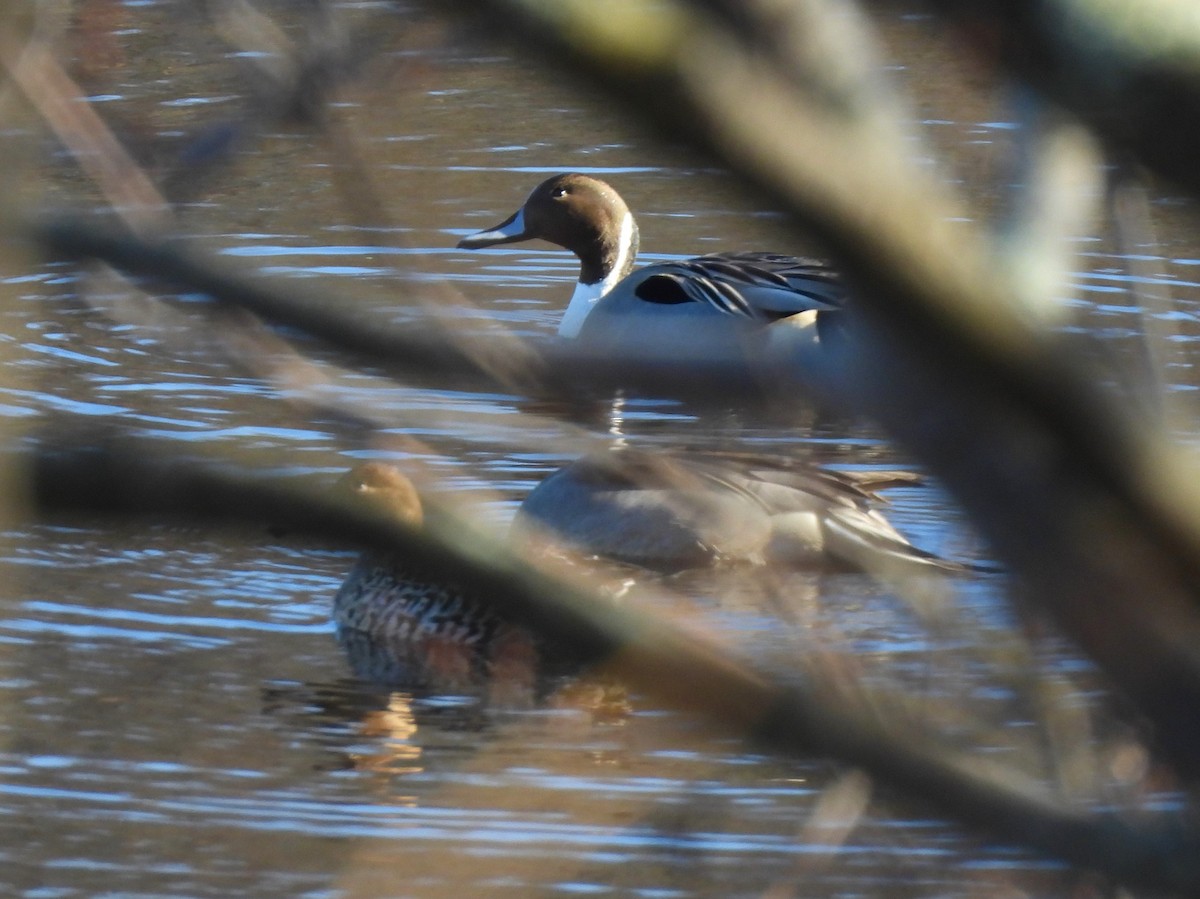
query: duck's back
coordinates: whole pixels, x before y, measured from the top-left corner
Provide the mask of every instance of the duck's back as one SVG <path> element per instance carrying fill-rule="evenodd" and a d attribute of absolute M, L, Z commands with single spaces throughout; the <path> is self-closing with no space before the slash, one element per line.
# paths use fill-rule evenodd
<path fill-rule="evenodd" d="M 719 358 L 728 351 L 754 356 L 764 337 L 775 341 L 783 332 L 795 345 L 818 342 L 829 315 L 838 316 L 846 294 L 840 276 L 821 261 L 767 253 L 712 254 L 685 260 L 660 262 L 637 269 L 597 302 L 581 325 L 579 339 L 592 345 L 631 353 L 646 352 L 657 358 L 673 355 L 700 359 Z"/>
<path fill-rule="evenodd" d="M 844 303 L 845 291 L 840 275 L 819 260 L 768 253 L 747 252 L 718 254 L 655 263 L 638 268 L 596 304 L 589 318 L 619 315 L 709 315 L 763 325 L 803 312 L 839 310 Z"/>
<path fill-rule="evenodd" d="M 602 453 L 581 459 L 548 476 L 524 500 L 516 522 L 518 528 L 539 527 L 582 551 L 634 564 L 669 569 L 690 567 L 718 560 L 745 560 L 757 558 L 769 538 L 770 522 L 760 502 L 730 486 L 699 483 L 693 472 L 646 454 L 626 452 L 608 455 Z"/>
<path fill-rule="evenodd" d="M 932 569 L 960 571 L 965 567 L 912 546 L 876 507 L 876 488 L 918 482 L 919 477 L 906 473 L 844 473 L 794 461 L 762 466 L 736 456 L 649 453 L 625 448 L 594 453 L 551 474 L 529 494 L 515 521 L 518 531 L 534 526 L 582 552 L 662 570 L 674 570 L 728 561 L 808 566 L 834 564 L 872 571 L 925 573 Z"/>

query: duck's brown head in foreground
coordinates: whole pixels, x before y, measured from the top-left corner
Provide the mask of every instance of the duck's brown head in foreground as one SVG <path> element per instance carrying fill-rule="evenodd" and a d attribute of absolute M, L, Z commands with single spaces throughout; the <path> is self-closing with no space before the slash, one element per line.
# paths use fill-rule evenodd
<path fill-rule="evenodd" d="M 336 487 L 337 492 L 377 514 L 392 518 L 413 527 L 421 526 L 423 519 L 423 509 L 419 495 L 413 483 L 394 466 L 376 460 L 357 464 L 338 480 Z"/>
<path fill-rule="evenodd" d="M 574 252 L 581 260 L 580 283 L 594 284 L 614 276 L 618 279 L 628 274 L 636 257 L 638 234 L 632 213 L 615 189 L 601 180 L 579 173 L 557 174 L 544 181 L 533 190 L 522 207 L 497 226 L 463 238 L 456 245 L 462 249 L 474 249 L 535 239 L 543 239 Z"/>

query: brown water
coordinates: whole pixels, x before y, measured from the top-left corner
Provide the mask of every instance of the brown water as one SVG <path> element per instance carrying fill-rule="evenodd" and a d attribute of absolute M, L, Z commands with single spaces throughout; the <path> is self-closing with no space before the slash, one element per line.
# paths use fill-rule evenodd
<path fill-rule="evenodd" d="M 863 784 L 830 763 L 769 760 L 614 685 L 581 679 L 542 702 L 497 688 L 487 700 L 451 692 L 377 692 L 353 680 L 333 636 L 328 607 L 353 553 L 256 533 L 75 520 L 22 525 L 7 534 L 0 637 L 0 894 L 36 898 L 91 896 L 735 896 L 1062 895 L 1078 885 L 1076 876 L 1031 855 L 988 844 L 895 798 L 876 793 L 844 843 L 828 854 L 806 825 L 821 808 L 856 805 Z M 380 37 L 382 48 L 337 106 L 393 223 L 382 232 L 361 227 L 332 184 L 340 154 L 302 128 L 268 124 L 191 194 L 179 227 L 241 265 L 412 321 L 410 297 L 447 283 L 478 308 L 463 319 L 502 322 L 521 333 L 552 334 L 576 271 L 572 258 L 540 244 L 472 253 L 452 249 L 459 235 L 499 222 L 545 173 L 571 169 L 598 173 L 617 184 L 639 215 L 646 258 L 751 246 L 801 252 L 770 210 L 738 201 L 729 178 L 642 137 L 622 114 L 577 95 L 559 77 L 375 4 L 345 4 L 341 9 Z M 271 389 L 173 324 L 155 331 L 116 322 L 79 303 L 66 267 L 2 273 L 18 300 L 4 311 L 11 379 L 0 387 L 0 414 L 29 425 L 66 415 L 88 416 L 192 447 L 234 449 L 296 473 L 338 474 L 354 459 L 383 451 L 287 407 Z M 903 602 L 861 575 L 802 572 L 776 576 L 720 571 L 670 581 L 691 617 L 779 672 L 800 652 L 845 652 L 868 684 L 903 684 L 925 699 L 953 739 L 1042 775 L 1042 744 L 1012 667 L 987 647 L 1008 645 L 1011 623 L 997 578 L 972 579 L 958 587 L 956 619 L 933 628 Z M 81 5 L 108 60 L 86 80 L 96 110 L 130 134 L 176 146 L 215 122 L 236 121 L 252 79 L 186 2 Z M 361 373 L 336 376 L 339 389 L 393 423 L 386 435 L 423 441 L 428 473 L 502 523 L 538 479 L 571 457 L 548 418 L 519 428 L 520 397 L 404 387 Z M 1005 195 L 995 173 L 1010 136 L 1010 113 L 985 101 L 976 76 L 944 58 L 923 19 L 896 14 L 883 22 L 902 76 L 923 89 L 919 129 L 935 146 L 956 152 L 947 178 L 965 178 L 983 216 Z M 907 465 L 871 427 L 795 410 L 766 418 L 638 399 L 624 407 L 621 428 L 631 443 L 755 447 L 859 467 Z M 1150 316 L 1171 336 L 1161 344 L 1171 391 L 1185 401 L 1196 389 L 1197 236 L 1185 205 L 1164 196 L 1156 204 L 1159 244 L 1147 248 L 1136 277 L 1151 294 L 1169 286 L 1175 305 Z M 1128 293 L 1133 263 L 1100 238 L 1082 243 L 1075 280 L 1081 331 L 1122 350 L 1142 314 Z M 986 557 L 943 492 L 934 487 L 893 491 L 890 517 L 916 544 L 955 557 Z M 1038 656 L 1037 667 L 1065 707 L 1097 708 L 1085 664 L 1066 651 Z M 1128 744 L 1110 724 L 1091 748 L 1110 800 L 1131 801 L 1142 786 L 1112 773 Z M 51 201 L 91 194 L 60 151 L 41 167 Z"/>

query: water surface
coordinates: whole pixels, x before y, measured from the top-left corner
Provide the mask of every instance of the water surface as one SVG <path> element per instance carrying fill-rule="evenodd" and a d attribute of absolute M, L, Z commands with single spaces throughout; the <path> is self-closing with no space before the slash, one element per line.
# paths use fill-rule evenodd
<path fill-rule="evenodd" d="M 0 602 L 0 893 L 16 896 L 434 896 L 623 895 L 645 897 L 800 895 L 889 896 L 1063 894 L 1076 877 L 1034 856 L 991 845 L 888 795 L 875 793 L 843 843 L 828 854 L 807 826 L 822 807 L 854 807 L 865 789 L 856 776 L 828 762 L 771 760 L 602 678 L 584 677 L 539 697 L 496 683 L 485 695 L 372 689 L 352 679 L 329 625 L 329 604 L 354 552 L 249 529 L 231 532 L 162 523 L 72 520 L 20 524 L 5 534 L 6 576 Z M 624 116 L 572 91 L 555 75 L 446 35 L 436 23 L 385 15 L 368 3 L 344 9 L 377 22 L 384 50 L 338 104 L 390 221 L 366 228 L 337 189 L 338 151 L 300 126 L 270 124 L 246 135 L 234 160 L 199 180 L 178 212 L 188 239 L 263 277 L 320 291 L 403 322 L 422 322 L 421 295 L 472 326 L 499 321 L 520 334 L 551 335 L 577 270 L 570 256 L 541 244 L 469 253 L 452 249 L 459 235 L 499 222 L 548 172 L 593 171 L 617 184 L 639 215 L 647 259 L 721 249 L 813 250 L 782 231 L 775 211 L 739 198 L 730 178 L 639 134 Z M 0 388 L 0 415 L 34 428 L 75 415 L 198 449 L 230 450 L 293 474 L 334 477 L 356 459 L 374 455 L 421 463 L 425 477 L 502 525 L 537 480 L 571 458 L 570 428 L 519 396 L 392 384 L 371 371 L 327 370 L 340 397 L 372 411 L 385 425 L 370 441 L 282 402 L 277 392 L 179 319 L 148 323 L 100 297 L 129 289 L 54 266 L 3 274 L 15 301 L 4 310 L 11 376 Z M 666 582 L 691 620 L 783 675 L 807 652 L 842 653 L 865 684 L 901 685 L 928 702 L 952 739 L 1023 766 L 1043 755 L 1014 666 L 998 657 L 1013 624 L 996 577 L 960 584 L 952 618 L 933 627 L 921 612 L 862 575 L 830 572 L 758 573 L 701 572 Z M 180 2 L 88 5 L 115 55 L 109 67 L 90 71 L 83 51 L 75 61 L 96 109 L 127 132 L 178 147 L 225 120 L 236 121 L 251 85 L 233 50 Z M 1071 285 L 1077 332 L 1124 353 L 1147 318 L 1167 335 L 1160 345 L 1169 388 L 1186 404 L 1196 388 L 1197 232 L 1179 203 L 1160 197 L 1158 242 L 1135 261 L 1104 237 L 1083 241 Z M 765 415 L 632 398 L 621 411 L 621 436 L 640 445 L 746 447 L 852 467 L 913 465 L 871 426 L 805 406 Z M 884 22 L 903 76 L 944 107 L 912 124 L 938 151 L 954 150 L 944 175 L 971 192 L 982 218 L 999 206 L 994 154 L 1004 153 L 1008 121 L 940 55 L 921 52 L 928 22 L 901 16 Z M 988 557 L 948 497 L 936 485 L 893 491 L 889 517 L 920 546 L 957 558 Z M 1089 666 L 1055 643 L 1034 665 L 1068 705 L 1091 685 Z M 59 150 L 41 172 L 51 202 L 91 193 Z M 1115 763 L 1130 745 L 1117 724 L 1096 735 L 1095 764 Z M 576 409 L 569 417 L 603 433 L 607 418 Z M 319 363 L 346 362 L 325 347 L 301 341 Z M 201 311 L 197 298 L 182 298 L 183 315 Z"/>

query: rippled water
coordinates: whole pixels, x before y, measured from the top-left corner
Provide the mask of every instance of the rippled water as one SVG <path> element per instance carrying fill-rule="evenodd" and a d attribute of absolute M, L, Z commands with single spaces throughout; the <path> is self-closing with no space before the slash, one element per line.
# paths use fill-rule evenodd
<path fill-rule="evenodd" d="M 854 803 L 862 784 L 831 764 L 772 761 L 601 679 L 586 677 L 538 700 L 498 683 L 488 697 L 374 691 L 352 680 L 329 623 L 329 603 L 354 553 L 256 532 L 219 532 L 175 525 L 76 520 L 21 525 L 4 534 L 5 585 L 0 600 L 0 893 L 16 896 L 205 896 L 626 895 L 647 897 L 797 895 L 978 895 L 1061 892 L 1072 880 L 1052 864 L 985 844 L 888 797 L 876 798 L 843 845 L 827 856 L 805 825 L 821 801 Z M 639 214 L 647 258 L 742 247 L 786 248 L 772 212 L 735 200 L 729 180 L 639 137 L 617 113 L 592 106 L 540 70 L 502 58 L 439 50 L 441 34 L 402 20 L 404 47 L 343 105 L 396 224 L 386 235 L 356 226 L 331 183 L 335 153 L 300 130 L 274 129 L 248 140 L 236 163 L 212 177 L 181 212 L 181 228 L 237 264 L 418 322 L 406 296 L 436 281 L 460 291 L 464 321 L 500 321 L 521 333 L 551 334 L 576 271 L 570 256 L 539 244 L 468 253 L 452 249 L 458 236 L 500 221 L 545 173 L 568 169 L 600 173 L 619 185 Z M 134 326 L 107 302 L 81 304 L 74 272 L 54 266 L 4 275 L 15 301 L 3 313 L 12 377 L 0 389 L 0 414 L 32 427 L 80 415 L 195 447 L 232 448 L 295 473 L 336 475 L 355 458 L 386 452 L 283 403 L 272 389 L 174 321 Z M 802 572 L 774 578 L 722 571 L 670 581 L 696 620 L 776 671 L 821 646 L 851 650 L 866 682 L 897 683 L 1019 729 L 1024 719 L 1012 688 L 978 644 L 1003 641 L 1010 621 L 994 578 L 961 587 L 957 628 L 938 632 L 903 602 L 860 575 Z M 427 474 L 502 523 L 537 480 L 572 456 L 550 417 L 519 426 L 517 412 L 540 411 L 518 397 L 395 385 L 366 372 L 332 375 L 339 392 L 391 423 L 384 437 L 421 440 Z M 233 55 L 171 1 L 111 5 L 113 44 L 127 55 L 89 84 L 99 113 L 152 133 L 192 132 L 230 114 L 245 89 Z M 1194 371 L 1199 244 L 1178 203 L 1161 201 L 1160 243 L 1135 265 L 1102 240 L 1086 244 L 1075 278 L 1080 331 L 1123 351 L 1146 313 L 1165 334 L 1162 360 L 1172 391 L 1186 399 L 1200 382 Z M 642 444 L 752 447 L 854 466 L 909 465 L 871 427 L 799 409 L 768 418 L 634 399 L 623 408 L 623 433 Z M 942 491 L 932 487 L 894 490 L 890 517 L 921 546 L 954 557 L 986 557 Z M 996 110 L 967 108 L 970 115 L 925 123 L 935 144 L 962 145 L 967 173 L 1006 129 L 994 127 Z M 80 188 L 66 160 L 56 155 L 46 178 L 52 198 Z M 1044 660 L 1048 674 L 1068 680 L 1087 669 L 1069 654 Z M 1170 287 L 1174 304 L 1143 310 L 1129 292 L 1131 278 L 1152 297 Z M 920 19 L 889 23 L 894 43 L 920 34 Z M 990 745 L 982 723 L 984 751 L 1012 753 L 1035 734 Z M 326 349 L 305 345 L 322 362 L 339 361 Z"/>

